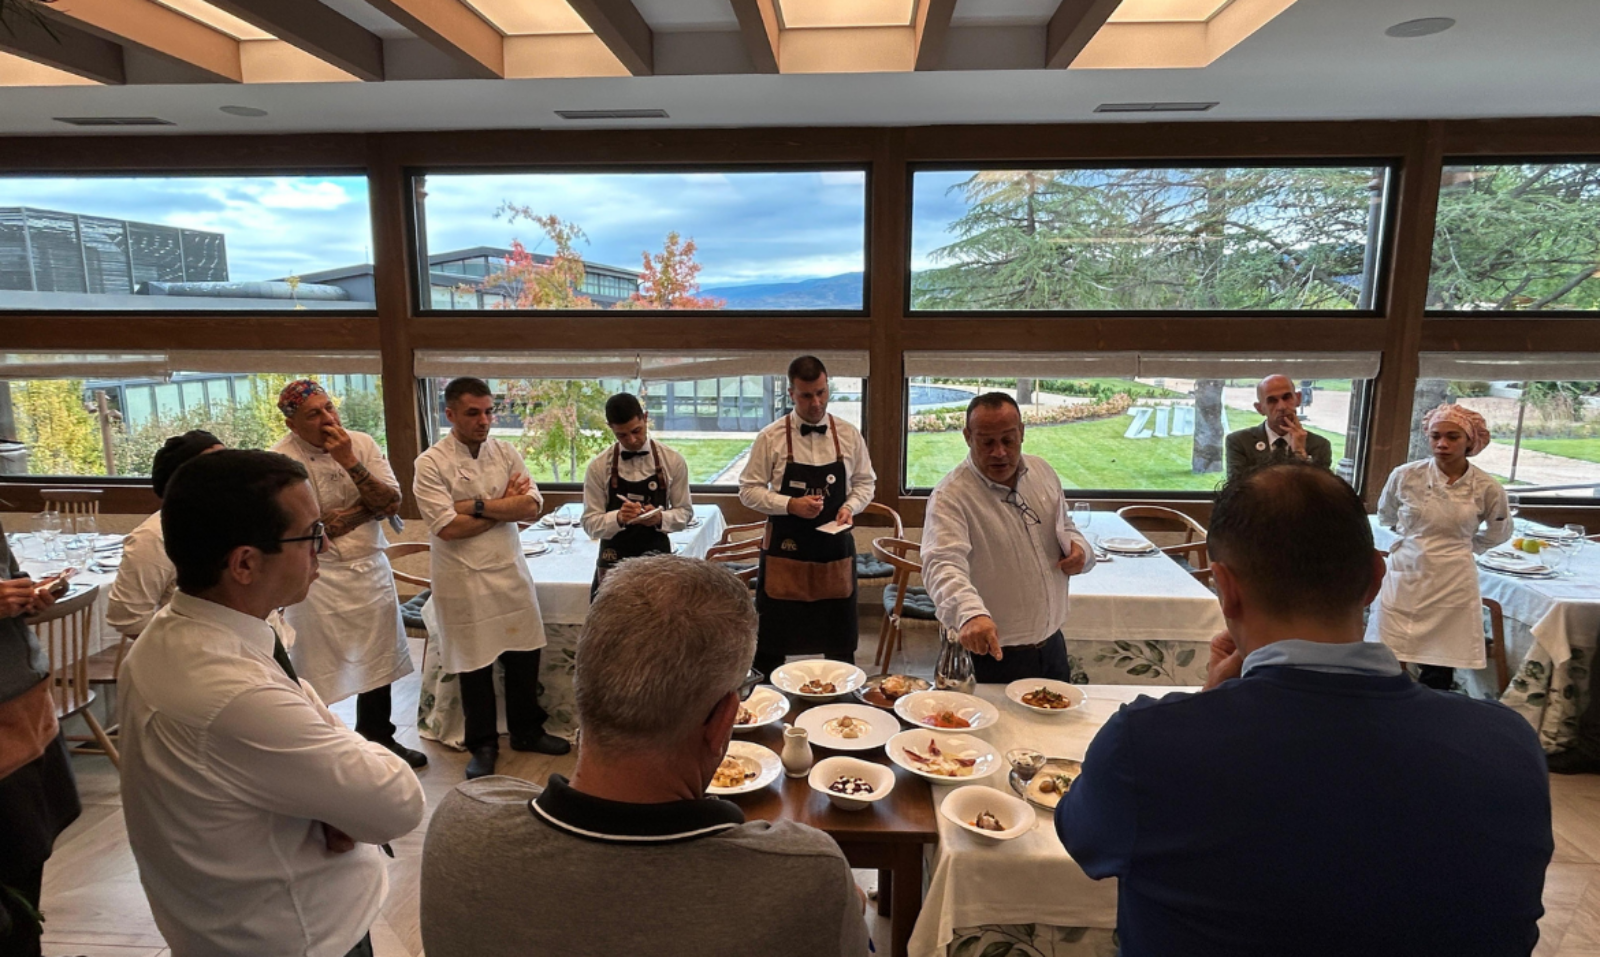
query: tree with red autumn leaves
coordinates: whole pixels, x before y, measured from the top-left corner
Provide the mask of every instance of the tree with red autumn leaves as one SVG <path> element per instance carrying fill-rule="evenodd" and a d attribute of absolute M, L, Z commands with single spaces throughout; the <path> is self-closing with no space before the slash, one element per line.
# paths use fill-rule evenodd
<path fill-rule="evenodd" d="M 616 309 L 721 309 L 725 304 L 725 299 L 697 296 L 700 287 L 697 277 L 703 266 L 695 261 L 696 245 L 692 238 L 683 240 L 675 230 L 667 234 L 662 252 L 652 257 L 648 252 L 642 253 L 642 272 L 639 291 L 616 305 Z"/>
<path fill-rule="evenodd" d="M 591 299 L 581 293 L 586 275 L 584 262 L 574 248 L 576 240 L 587 241 L 586 233 L 577 224 L 564 221 L 553 214 L 543 216 L 536 214 L 527 206 L 519 206 L 505 200 L 496 211 L 496 218 L 505 217 L 510 224 L 524 219 L 539 226 L 556 252 L 544 262 L 539 262 L 520 240 L 513 238 L 504 268 L 484 279 L 483 289 L 504 292 L 510 299 L 496 307 L 507 309 L 594 309 Z"/>

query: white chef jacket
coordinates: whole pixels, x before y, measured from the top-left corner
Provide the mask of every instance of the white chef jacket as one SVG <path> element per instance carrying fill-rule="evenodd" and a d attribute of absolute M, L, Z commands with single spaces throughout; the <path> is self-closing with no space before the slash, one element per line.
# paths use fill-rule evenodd
<path fill-rule="evenodd" d="M 518 451 L 509 444 L 490 436 L 480 447 L 476 459 L 451 431 L 417 459 L 413 489 L 415 501 L 431 533 L 431 612 L 439 624 L 443 668 L 448 674 L 473 671 L 493 663 L 504 651 L 538 650 L 546 644 L 534 583 L 523 554 L 516 522 L 503 522 L 477 536 L 448 542 L 436 534 L 457 517 L 454 502 L 481 498 L 487 501 L 502 497 L 512 475 L 530 475 Z M 527 494 L 542 505 L 542 497 L 535 485 Z"/>
<path fill-rule="evenodd" d="M 923 580 L 942 626 L 956 631 L 973 618 L 984 614 L 994 619 L 1001 646 L 1036 644 L 1061 628 L 1067 617 L 1069 577 L 1056 566 L 1064 556 L 1057 530 L 1086 554 L 1084 573 L 1094 567 L 1094 552 L 1083 534 L 1063 512 L 1063 493 L 1057 473 L 1041 458 L 1023 455 L 1016 493 L 1041 520 L 1034 525 L 1006 498 L 1012 490 L 981 475 L 968 456 L 939 482 L 928 500 L 922 546 Z"/>
<path fill-rule="evenodd" d="M 156 923 L 174 954 L 249 957 L 342 957 L 368 932 L 387 893 L 386 861 L 376 845 L 407 834 L 421 824 L 426 800 L 415 774 L 398 756 L 345 728 L 305 682 L 294 683 L 273 659 L 273 631 L 265 621 L 180 592 L 152 621 L 127 654 L 119 679 L 121 794 L 128 837 Z M 334 854 L 326 849 L 324 822 L 360 842 L 350 853 Z"/>
<path fill-rule="evenodd" d="M 328 539 L 327 549 L 319 558 L 319 574 L 304 601 L 283 611 L 299 635 L 289 652 L 298 675 L 311 684 L 323 700 L 330 703 L 390 684 L 413 671 L 391 567 L 383 550 L 387 545 L 380 520 L 370 520 L 342 537 Z M 346 470 L 327 453 L 290 432 L 271 448 L 305 466 L 320 513 L 357 505 L 362 496 Z M 350 431 L 353 453 L 374 479 L 398 492 L 400 486 L 376 441 L 364 432 Z"/>
<path fill-rule="evenodd" d="M 585 532 L 592 539 L 612 538 L 622 530 L 617 511 L 607 511 L 612 458 L 620 450 L 617 442 L 590 461 L 585 474 L 584 489 L 584 509 L 581 522 Z M 667 533 L 682 531 L 693 517 L 688 465 L 681 453 L 651 438 L 644 451 L 658 450 L 668 481 L 668 503 L 663 512 L 660 530 Z M 618 454 L 617 467 L 619 479 L 632 482 L 643 481 L 655 474 L 656 467 L 654 455 L 649 454 L 629 459 Z"/>
<path fill-rule="evenodd" d="M 1510 539 L 1513 528 L 1505 489 L 1484 471 L 1469 463 L 1467 472 L 1452 485 L 1431 458 L 1399 466 L 1391 473 L 1379 500 L 1379 523 L 1394 529 L 1398 537 L 1389 550 L 1388 571 L 1368 622 L 1366 639 L 1386 643 L 1400 660 L 1430 665 L 1478 669 L 1486 664 L 1481 599 L 1474 556 Z"/>
<path fill-rule="evenodd" d="M 782 478 L 788 462 L 785 432 L 786 424 L 792 428 L 794 460 L 802 465 L 825 465 L 843 459 L 847 476 L 848 490 L 844 505 L 858 516 L 873 499 L 876 479 L 864 439 L 857 427 L 836 416 L 825 416 L 823 422 L 830 425 L 829 433 L 801 435 L 801 426 L 805 424 L 795 412 L 761 429 L 751 447 L 746 465 L 740 476 L 739 500 L 746 507 L 767 515 L 786 515 L 789 496 L 781 494 Z M 833 429 L 838 429 L 838 450 L 836 454 Z"/>

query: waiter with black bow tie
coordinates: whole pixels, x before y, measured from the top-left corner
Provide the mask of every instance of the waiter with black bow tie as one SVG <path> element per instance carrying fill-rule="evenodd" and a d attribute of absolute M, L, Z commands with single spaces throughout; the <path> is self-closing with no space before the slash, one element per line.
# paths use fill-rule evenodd
<path fill-rule="evenodd" d="M 760 619 L 755 668 L 769 675 L 791 654 L 823 653 L 830 659 L 853 663 L 858 637 L 855 543 L 848 526 L 874 496 L 875 476 L 862 435 L 855 426 L 828 413 L 829 381 L 823 362 L 811 355 L 795 359 L 788 368 L 789 395 L 794 411 L 759 432 L 739 482 L 741 503 L 768 516 L 755 601 Z M 847 528 L 836 533 L 820 530 L 833 523 Z"/>
<path fill-rule="evenodd" d="M 587 535 L 600 541 L 591 594 L 592 600 L 607 573 L 624 559 L 655 553 L 670 554 L 673 546 L 667 534 L 685 529 L 693 518 L 688 467 L 682 454 L 648 437 L 648 415 L 635 395 L 621 392 L 608 398 L 605 408 L 607 424 L 617 441 L 598 455 L 587 466 L 584 488 L 584 509 L 581 522 Z"/>

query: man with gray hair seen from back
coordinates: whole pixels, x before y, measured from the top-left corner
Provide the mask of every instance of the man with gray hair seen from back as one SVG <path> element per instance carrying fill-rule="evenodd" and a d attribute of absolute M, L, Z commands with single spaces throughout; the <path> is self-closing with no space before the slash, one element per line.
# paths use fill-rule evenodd
<path fill-rule="evenodd" d="M 824 833 L 792 821 L 746 822 L 738 805 L 706 796 L 706 789 L 724 756 L 739 707 L 739 690 L 755 653 L 757 619 L 746 585 L 716 564 L 658 554 L 626 560 L 605 577 L 579 639 L 574 680 L 581 732 L 579 755 L 572 781 L 553 773 L 545 787 L 498 775 L 465 782 L 447 796 L 432 819 L 422 856 L 421 919 L 424 948 L 431 957 L 520 957 L 531 954 L 648 952 L 654 957 L 694 957 L 726 951 L 777 957 L 860 957 L 869 951 L 861 901 L 840 848 Z"/>

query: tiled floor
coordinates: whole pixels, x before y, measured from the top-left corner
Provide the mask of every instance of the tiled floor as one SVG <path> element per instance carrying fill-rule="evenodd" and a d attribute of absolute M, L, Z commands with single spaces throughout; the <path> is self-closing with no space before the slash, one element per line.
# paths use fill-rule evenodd
<path fill-rule="evenodd" d="M 152 920 L 128 845 L 120 807 L 117 776 L 104 757 L 74 758 L 85 813 L 62 837 L 45 872 L 46 957 L 153 957 L 170 954 Z M 1556 850 L 1547 875 L 1542 935 L 1535 957 L 1600 957 L 1600 776 L 1552 778 Z M 390 865 L 390 895 L 372 932 L 377 957 L 416 957 L 422 953 L 418 893 L 424 827 L 394 843 L 396 858 Z M 462 778 L 467 756 L 418 739 L 412 726 L 400 732 L 401 740 L 428 753 L 431 765 L 420 774 L 431 810 Z M 504 748 L 498 771 L 541 783 L 551 772 L 570 773 L 575 759 L 517 753 Z M 414 675 L 396 685 L 395 715 L 414 714 L 419 680 Z M 924 671 L 931 669 L 934 648 L 930 637 L 914 642 L 903 667 Z M 865 667 L 876 642 L 878 620 L 864 621 L 860 658 Z M 353 723 L 353 698 L 335 709 L 347 723 Z M 887 922 L 875 921 L 874 939 L 887 940 Z M 857 879 L 870 888 L 876 874 L 862 870 Z"/>

